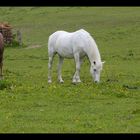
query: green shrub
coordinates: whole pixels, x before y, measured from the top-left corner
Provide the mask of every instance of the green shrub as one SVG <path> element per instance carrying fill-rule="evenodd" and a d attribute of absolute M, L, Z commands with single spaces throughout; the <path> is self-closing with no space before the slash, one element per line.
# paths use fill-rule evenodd
<path fill-rule="evenodd" d="M 28 45 L 26 45 L 22 42 L 21 46 L 20 45 L 16 38 L 16 34 L 13 34 L 13 41 L 10 43 L 5 43 L 5 47 L 25 47 Z"/>
<path fill-rule="evenodd" d="M 7 89 L 9 89 L 11 85 L 8 81 L 4 80 L 0 80 L 0 90 Z"/>

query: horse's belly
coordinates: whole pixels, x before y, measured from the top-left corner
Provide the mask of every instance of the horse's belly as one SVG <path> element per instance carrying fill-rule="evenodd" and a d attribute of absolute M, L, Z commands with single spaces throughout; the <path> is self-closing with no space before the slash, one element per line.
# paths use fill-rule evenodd
<path fill-rule="evenodd" d="M 62 38 L 60 37 L 58 42 L 57 43 L 56 48 L 55 48 L 57 53 L 63 57 L 68 58 L 73 58 L 73 51 L 72 44 L 70 38 L 71 37 L 65 38 L 62 36 Z"/>
<path fill-rule="evenodd" d="M 67 58 L 73 58 L 73 52 L 71 48 L 65 47 L 61 47 L 61 49 L 59 48 L 57 49 L 57 53 L 61 56 Z"/>
<path fill-rule="evenodd" d="M 81 44 L 81 40 L 79 40 L 78 44 L 76 39 L 76 43 L 75 42 L 73 39 L 72 34 L 63 34 L 65 35 L 61 35 L 57 40 L 55 48 L 56 52 L 61 56 L 67 58 L 73 58 L 75 53 L 79 53 L 80 57 L 81 57 L 85 56 L 85 52 L 83 50 L 83 44 Z M 77 40 L 78 38 L 76 37 Z"/>

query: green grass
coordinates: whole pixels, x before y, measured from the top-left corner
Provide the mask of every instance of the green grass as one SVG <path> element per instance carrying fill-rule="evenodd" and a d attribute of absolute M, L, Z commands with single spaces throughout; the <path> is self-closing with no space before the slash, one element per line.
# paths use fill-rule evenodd
<path fill-rule="evenodd" d="M 5 48 L 4 59 L 4 80 L 0 81 L 0 133 L 27 133 L 31 132 L 48 133 L 140 133 L 140 48 L 140 7 L 0 7 L 0 21 L 7 21 L 14 27 L 13 31 L 15 34 L 17 29 L 22 30 L 23 41 L 26 46 L 33 45 L 40 45 L 40 48 L 30 48 L 30 49 L 14 47 L 9 47 Z M 47 84 L 47 67 L 48 59 L 47 48 L 48 36 L 57 30 L 75 31 L 81 28 L 83 28 L 89 32 L 95 39 L 99 48 L 103 62 L 106 61 L 101 76 L 101 83 L 97 84 L 93 83 L 89 70 L 89 63 L 86 58 L 81 68 L 81 77 L 82 83 L 75 85 L 71 83 L 72 78 L 75 68 L 75 64 L 73 60 L 64 60 L 63 69 L 63 74 L 64 84 L 59 84 L 57 81 L 57 71 L 56 71 L 58 59 L 56 56 L 53 67 L 53 84 Z"/>

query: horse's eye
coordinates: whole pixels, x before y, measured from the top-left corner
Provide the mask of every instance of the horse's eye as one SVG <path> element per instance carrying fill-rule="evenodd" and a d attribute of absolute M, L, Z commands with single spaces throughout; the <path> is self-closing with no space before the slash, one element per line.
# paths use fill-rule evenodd
<path fill-rule="evenodd" d="M 94 69 L 94 72 L 96 72 L 96 69 Z"/>

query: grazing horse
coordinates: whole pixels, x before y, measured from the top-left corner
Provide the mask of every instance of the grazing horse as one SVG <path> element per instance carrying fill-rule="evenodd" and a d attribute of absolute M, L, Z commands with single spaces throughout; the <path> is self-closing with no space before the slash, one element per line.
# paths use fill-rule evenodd
<path fill-rule="evenodd" d="M 94 40 L 90 34 L 86 31 L 84 29 L 80 29 L 80 30 L 74 32 L 58 31 L 54 32 L 53 34 L 49 36 L 48 45 L 48 54 L 49 58 L 48 67 L 48 83 L 50 83 L 52 82 L 51 77 L 51 71 L 53 59 L 55 54 L 58 54 L 59 58 L 58 71 L 58 79 L 60 83 L 62 83 L 64 82 L 61 75 L 61 68 L 63 63 L 63 59 L 66 58 L 73 58 L 75 59 L 76 67 L 76 71 L 73 77 L 73 78 L 72 82 L 75 83 L 81 82 L 79 74 L 80 74 L 80 67 L 83 59 L 86 55 L 88 57 L 91 65 L 90 70 L 92 76 L 95 82 L 99 82 L 100 80 L 100 73 L 102 69 L 102 66 L 104 62 L 101 61 L 101 57 L 97 46 Z"/>
<path fill-rule="evenodd" d="M 4 78 L 3 77 L 2 73 L 3 75 L 3 68 L 2 70 L 3 64 L 3 57 L 4 47 L 4 43 L 3 36 L 0 32 L 0 79 Z"/>

